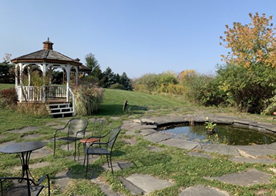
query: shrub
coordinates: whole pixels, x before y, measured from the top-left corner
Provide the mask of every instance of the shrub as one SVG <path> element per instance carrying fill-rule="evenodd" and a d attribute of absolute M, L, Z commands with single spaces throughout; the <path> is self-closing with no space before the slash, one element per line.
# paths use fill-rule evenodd
<path fill-rule="evenodd" d="M 125 88 L 122 84 L 116 83 L 111 85 L 110 84 L 110 89 L 118 89 L 125 90 Z"/>
<path fill-rule="evenodd" d="M 227 65 L 219 67 L 217 73 L 218 73 L 219 87 L 222 90 L 227 94 L 227 101 L 235 105 L 242 111 L 253 113 L 260 113 L 264 109 L 271 103 L 270 99 L 275 95 L 276 86 L 274 85 L 276 81 L 276 71 L 274 68 L 260 64 L 252 64 L 249 69 L 243 66 Z"/>
<path fill-rule="evenodd" d="M 75 104 L 76 114 L 81 115 L 90 115 L 96 112 L 97 112 L 98 109 L 103 99 L 103 89 L 101 88 L 99 88 L 95 85 L 79 85 L 74 88 L 75 100 L 76 106 Z"/>
<path fill-rule="evenodd" d="M 28 103 L 19 103 L 15 109 L 18 112 L 24 114 L 29 114 L 36 117 L 42 117 L 49 116 L 49 113 L 47 109 L 47 105 L 45 104 L 36 102 L 30 103 L 26 102 Z"/>
<path fill-rule="evenodd" d="M 0 95 L 1 101 L 4 106 L 6 105 L 11 106 L 16 104 L 17 102 L 17 94 L 15 88 L 8 88 L 10 89 L 5 89 L 1 91 L 0 90 Z"/>

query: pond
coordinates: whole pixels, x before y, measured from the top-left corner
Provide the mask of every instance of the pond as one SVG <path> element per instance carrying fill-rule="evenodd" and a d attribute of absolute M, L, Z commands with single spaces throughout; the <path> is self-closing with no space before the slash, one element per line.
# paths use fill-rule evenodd
<path fill-rule="evenodd" d="M 249 129 L 235 127 L 227 125 L 217 125 L 215 129 L 215 134 L 211 135 L 206 133 L 205 125 L 196 125 L 192 126 L 171 127 L 161 128 L 160 127 L 161 133 L 166 134 L 172 135 L 173 137 L 187 140 L 205 143 L 219 143 L 231 145 L 243 145 L 264 144 L 268 144 L 276 142 L 276 135 L 269 134 Z"/>

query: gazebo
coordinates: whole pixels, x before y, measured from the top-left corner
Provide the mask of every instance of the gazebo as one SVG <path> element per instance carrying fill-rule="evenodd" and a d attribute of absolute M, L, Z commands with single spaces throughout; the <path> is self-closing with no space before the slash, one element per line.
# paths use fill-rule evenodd
<path fill-rule="evenodd" d="M 12 59 L 11 62 L 15 64 L 15 86 L 18 97 L 18 100 L 20 103 L 25 102 L 39 102 L 48 104 L 52 115 L 59 114 L 63 115 L 68 113 L 73 114 L 75 110 L 74 105 L 74 94 L 70 86 L 70 81 L 71 73 L 75 72 L 75 84 L 78 84 L 78 74 L 80 69 L 83 69 L 83 65 L 79 61 L 79 59 L 73 59 L 56 51 L 53 50 L 53 44 L 49 39 L 43 43 L 43 49 Z M 52 76 L 53 70 L 58 68 L 63 70 L 63 71 L 66 76 L 66 86 L 52 84 Z M 32 81 L 31 75 L 34 70 L 37 70 L 41 72 L 41 76 L 43 80 L 43 84 L 39 86 L 35 86 L 31 85 Z M 23 75 L 27 75 L 27 79 L 23 80 Z"/>

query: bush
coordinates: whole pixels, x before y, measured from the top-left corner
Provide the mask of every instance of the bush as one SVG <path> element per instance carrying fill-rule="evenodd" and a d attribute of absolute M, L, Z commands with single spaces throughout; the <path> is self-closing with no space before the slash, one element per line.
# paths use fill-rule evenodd
<path fill-rule="evenodd" d="M 16 104 L 18 99 L 17 96 L 17 94 L 15 88 L 8 88 L 10 89 L 5 89 L 1 91 L 0 92 L 0 98 L 3 105 L 6 106 L 6 105 L 8 106 L 12 106 Z"/>
<path fill-rule="evenodd" d="M 75 104 L 76 114 L 79 115 L 90 115 L 96 112 L 99 108 L 101 101 L 102 103 L 103 97 L 103 89 L 101 88 L 99 88 L 95 85 L 79 85 L 74 88 L 75 100 L 76 106 Z"/>
<path fill-rule="evenodd" d="M 125 88 L 122 84 L 116 83 L 111 85 L 110 84 L 110 89 L 116 89 L 125 90 Z"/>
<path fill-rule="evenodd" d="M 29 114 L 36 117 L 42 117 L 49 116 L 49 113 L 47 109 L 47 105 L 42 103 L 36 102 L 32 103 L 28 103 L 28 102 L 26 103 L 20 103 L 16 106 L 15 110 L 20 113 L 25 114 Z"/>
<path fill-rule="evenodd" d="M 275 95 L 276 86 L 274 85 L 276 81 L 276 71 L 274 68 L 260 64 L 252 64 L 249 69 L 243 66 L 227 65 L 219 67 L 217 73 L 218 73 L 219 87 L 227 96 L 227 102 L 231 103 L 237 107 L 242 111 L 253 113 L 259 113 L 265 109 L 271 102 L 271 98 Z"/>

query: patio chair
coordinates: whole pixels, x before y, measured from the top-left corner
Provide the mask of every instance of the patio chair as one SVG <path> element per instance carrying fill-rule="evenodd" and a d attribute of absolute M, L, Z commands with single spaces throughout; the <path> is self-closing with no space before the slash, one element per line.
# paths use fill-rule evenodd
<path fill-rule="evenodd" d="M 50 196 L 50 180 L 48 175 L 46 173 L 36 184 L 32 179 L 19 177 L 0 177 L 1 195 L 2 196 L 38 196 L 44 188 L 48 188 L 48 192 L 47 195 Z M 46 177 L 47 179 L 47 186 L 41 184 L 45 179 Z"/>
<path fill-rule="evenodd" d="M 95 119 L 92 125 L 92 135 L 90 137 L 81 139 L 79 140 L 78 149 L 78 161 L 79 159 L 80 153 L 79 148 L 82 143 L 84 149 L 86 144 L 90 144 L 94 142 L 100 142 L 101 137 L 102 135 L 102 131 L 105 124 L 105 120 L 101 119 Z M 85 158 L 84 161 L 83 166 L 85 163 Z"/>
<path fill-rule="evenodd" d="M 113 175 L 113 170 L 112 161 L 111 156 L 112 158 L 112 153 L 113 147 L 118 136 L 121 130 L 121 128 L 120 127 L 113 129 L 105 135 L 100 138 L 104 138 L 108 136 L 108 138 L 107 142 L 94 142 L 89 145 L 89 147 L 85 147 L 84 151 L 86 159 L 86 178 L 87 176 L 89 161 L 89 155 L 106 155 L 108 166 L 109 167 L 111 167 L 112 173 Z M 100 146 L 101 147 L 95 147 L 95 145 L 100 145 L 105 146 L 105 148 Z"/>
<path fill-rule="evenodd" d="M 60 140 L 67 141 L 68 149 L 69 152 L 69 146 L 70 142 L 75 142 L 75 146 L 74 159 L 75 161 L 76 153 L 76 142 L 81 139 L 85 137 L 86 127 L 87 129 L 88 122 L 86 119 L 80 118 L 74 118 L 70 120 L 67 123 L 64 128 L 58 129 L 55 131 L 54 138 L 54 157 L 55 155 L 56 145 L 56 141 L 57 139 Z M 65 137 L 57 138 L 57 134 L 58 132 L 62 132 L 60 131 L 65 131 L 67 132 L 67 136 Z"/>

